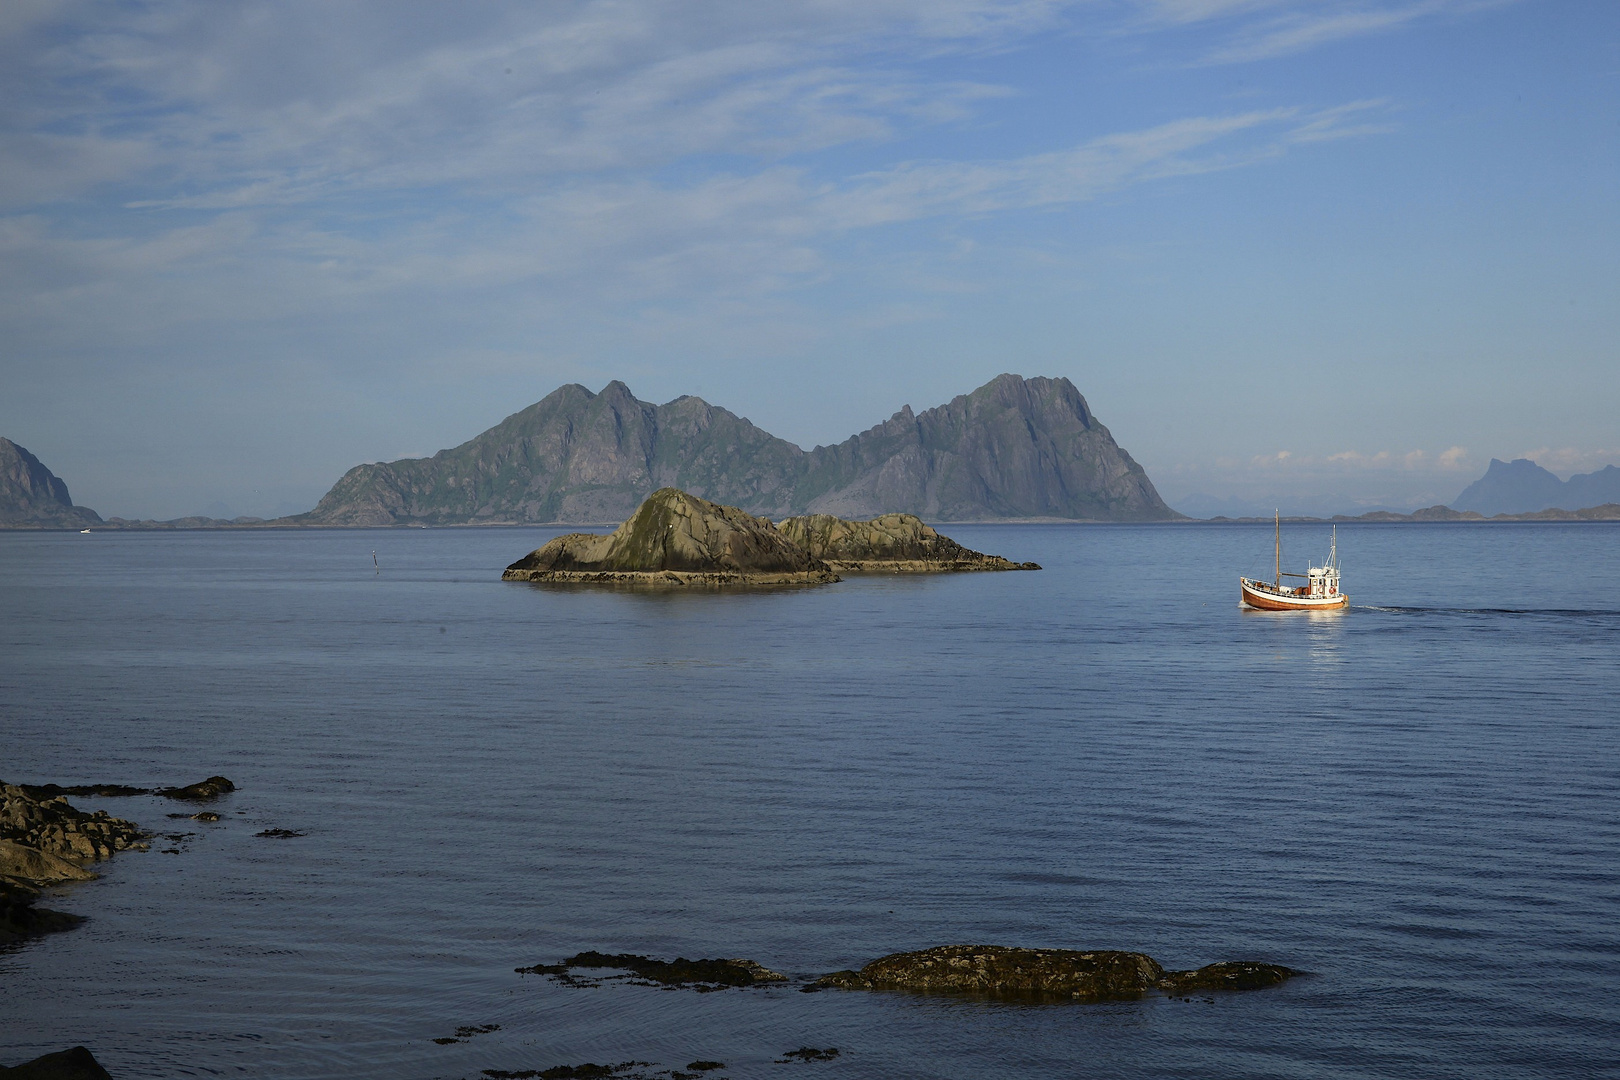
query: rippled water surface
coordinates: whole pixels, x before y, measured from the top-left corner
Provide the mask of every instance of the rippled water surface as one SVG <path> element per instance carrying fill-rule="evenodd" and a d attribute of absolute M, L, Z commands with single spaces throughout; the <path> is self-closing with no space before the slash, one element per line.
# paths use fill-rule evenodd
<path fill-rule="evenodd" d="M 724 1060 L 729 1077 L 1492 1077 L 1620 1075 L 1620 526 L 1349 526 L 1339 536 L 1351 611 L 1273 615 L 1239 610 L 1236 575 L 1270 573 L 1270 527 L 960 526 L 948 531 L 970 546 L 1044 564 L 1043 572 L 855 580 L 802 591 L 691 595 L 553 589 L 499 582 L 499 568 L 553 534 L 545 530 L 0 535 L 0 777 L 10 782 L 184 783 L 221 772 L 239 785 L 216 826 L 165 818 L 182 807 L 149 797 L 76 801 L 178 836 L 106 863 L 102 879 L 55 894 L 52 905 L 91 916 L 83 927 L 0 955 L 0 1065 L 82 1042 L 120 1079 L 192 1076 L 431 1078 L 592 1062 Z M 1096 1005 L 1027 1006 L 790 988 L 697 994 L 622 984 L 575 990 L 512 969 L 588 950 L 751 958 L 801 979 L 906 949 L 961 942 L 1144 950 L 1172 968 L 1237 958 L 1281 962 L 1313 974 L 1267 992 Z M 1325 528 L 1284 531 L 1298 562 L 1326 551 Z M 783 1051 L 806 1045 L 841 1049 L 833 1062 L 775 1064 Z M 501 1025 L 460 1044 L 433 1043 L 466 1024 Z"/>

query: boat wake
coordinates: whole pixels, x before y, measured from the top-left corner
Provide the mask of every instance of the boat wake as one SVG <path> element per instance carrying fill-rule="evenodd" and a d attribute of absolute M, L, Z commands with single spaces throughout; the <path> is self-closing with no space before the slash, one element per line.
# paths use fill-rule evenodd
<path fill-rule="evenodd" d="M 1520 608 L 1467 608 L 1369 605 L 1353 605 L 1351 610 L 1411 615 L 1427 614 L 1508 616 L 1534 616 L 1560 618 L 1589 618 L 1620 617 L 1620 610 L 1606 609 Z"/>

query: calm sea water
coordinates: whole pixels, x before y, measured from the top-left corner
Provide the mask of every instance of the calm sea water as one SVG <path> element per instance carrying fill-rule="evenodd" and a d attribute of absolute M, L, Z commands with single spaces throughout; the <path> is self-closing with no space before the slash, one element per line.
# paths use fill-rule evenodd
<path fill-rule="evenodd" d="M 571 591 L 499 582 L 499 568 L 553 535 L 545 530 L 0 535 L 0 777 L 11 782 L 183 783 L 221 772 L 239 784 L 217 826 L 165 818 L 182 807 L 158 799 L 78 800 L 179 836 L 109 862 L 101 879 L 55 895 L 54 906 L 91 916 L 85 927 L 0 955 L 0 1065 L 82 1042 L 120 1079 L 193 1076 L 430 1078 L 594 1062 L 724 1060 L 729 1077 L 1496 1077 L 1620 1075 L 1620 526 L 1603 525 L 1341 527 L 1349 612 L 1285 616 L 1239 610 L 1236 575 L 1270 575 L 1270 527 L 953 527 L 967 545 L 1045 564 L 1041 573 L 854 579 L 818 590 L 712 595 Z M 1270 991 L 1193 1000 L 1029 1007 L 893 995 L 760 989 L 696 995 L 624 984 L 574 990 L 512 969 L 588 950 L 751 958 L 799 978 L 856 965 L 892 951 L 963 942 L 1144 950 L 1174 968 L 1233 958 L 1280 962 L 1314 974 Z M 1325 528 L 1284 531 L 1297 562 L 1326 553 Z M 841 1049 L 828 1063 L 772 1063 L 802 1045 Z M 446 1047 L 430 1041 L 470 1023 L 501 1029 Z M 304 831 L 294 840 L 255 837 L 268 827 Z"/>

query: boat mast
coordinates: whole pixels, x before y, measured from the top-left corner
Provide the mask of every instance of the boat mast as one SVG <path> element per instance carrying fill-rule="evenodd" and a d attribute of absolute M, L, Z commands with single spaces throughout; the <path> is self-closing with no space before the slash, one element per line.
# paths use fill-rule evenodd
<path fill-rule="evenodd" d="M 1276 547 L 1275 586 L 1280 589 L 1280 507 L 1275 511 L 1276 515 L 1275 525 L 1276 529 Z"/>

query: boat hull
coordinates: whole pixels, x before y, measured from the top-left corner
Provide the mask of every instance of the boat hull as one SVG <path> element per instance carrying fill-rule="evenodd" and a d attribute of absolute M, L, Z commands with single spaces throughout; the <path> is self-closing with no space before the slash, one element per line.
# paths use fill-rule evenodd
<path fill-rule="evenodd" d="M 1240 578 L 1241 599 L 1245 605 L 1262 610 L 1330 610 L 1348 607 L 1348 597 L 1342 594 L 1324 597 L 1312 597 L 1289 593 L 1274 592 L 1268 587 L 1264 589 L 1255 587 L 1249 580 Z"/>

